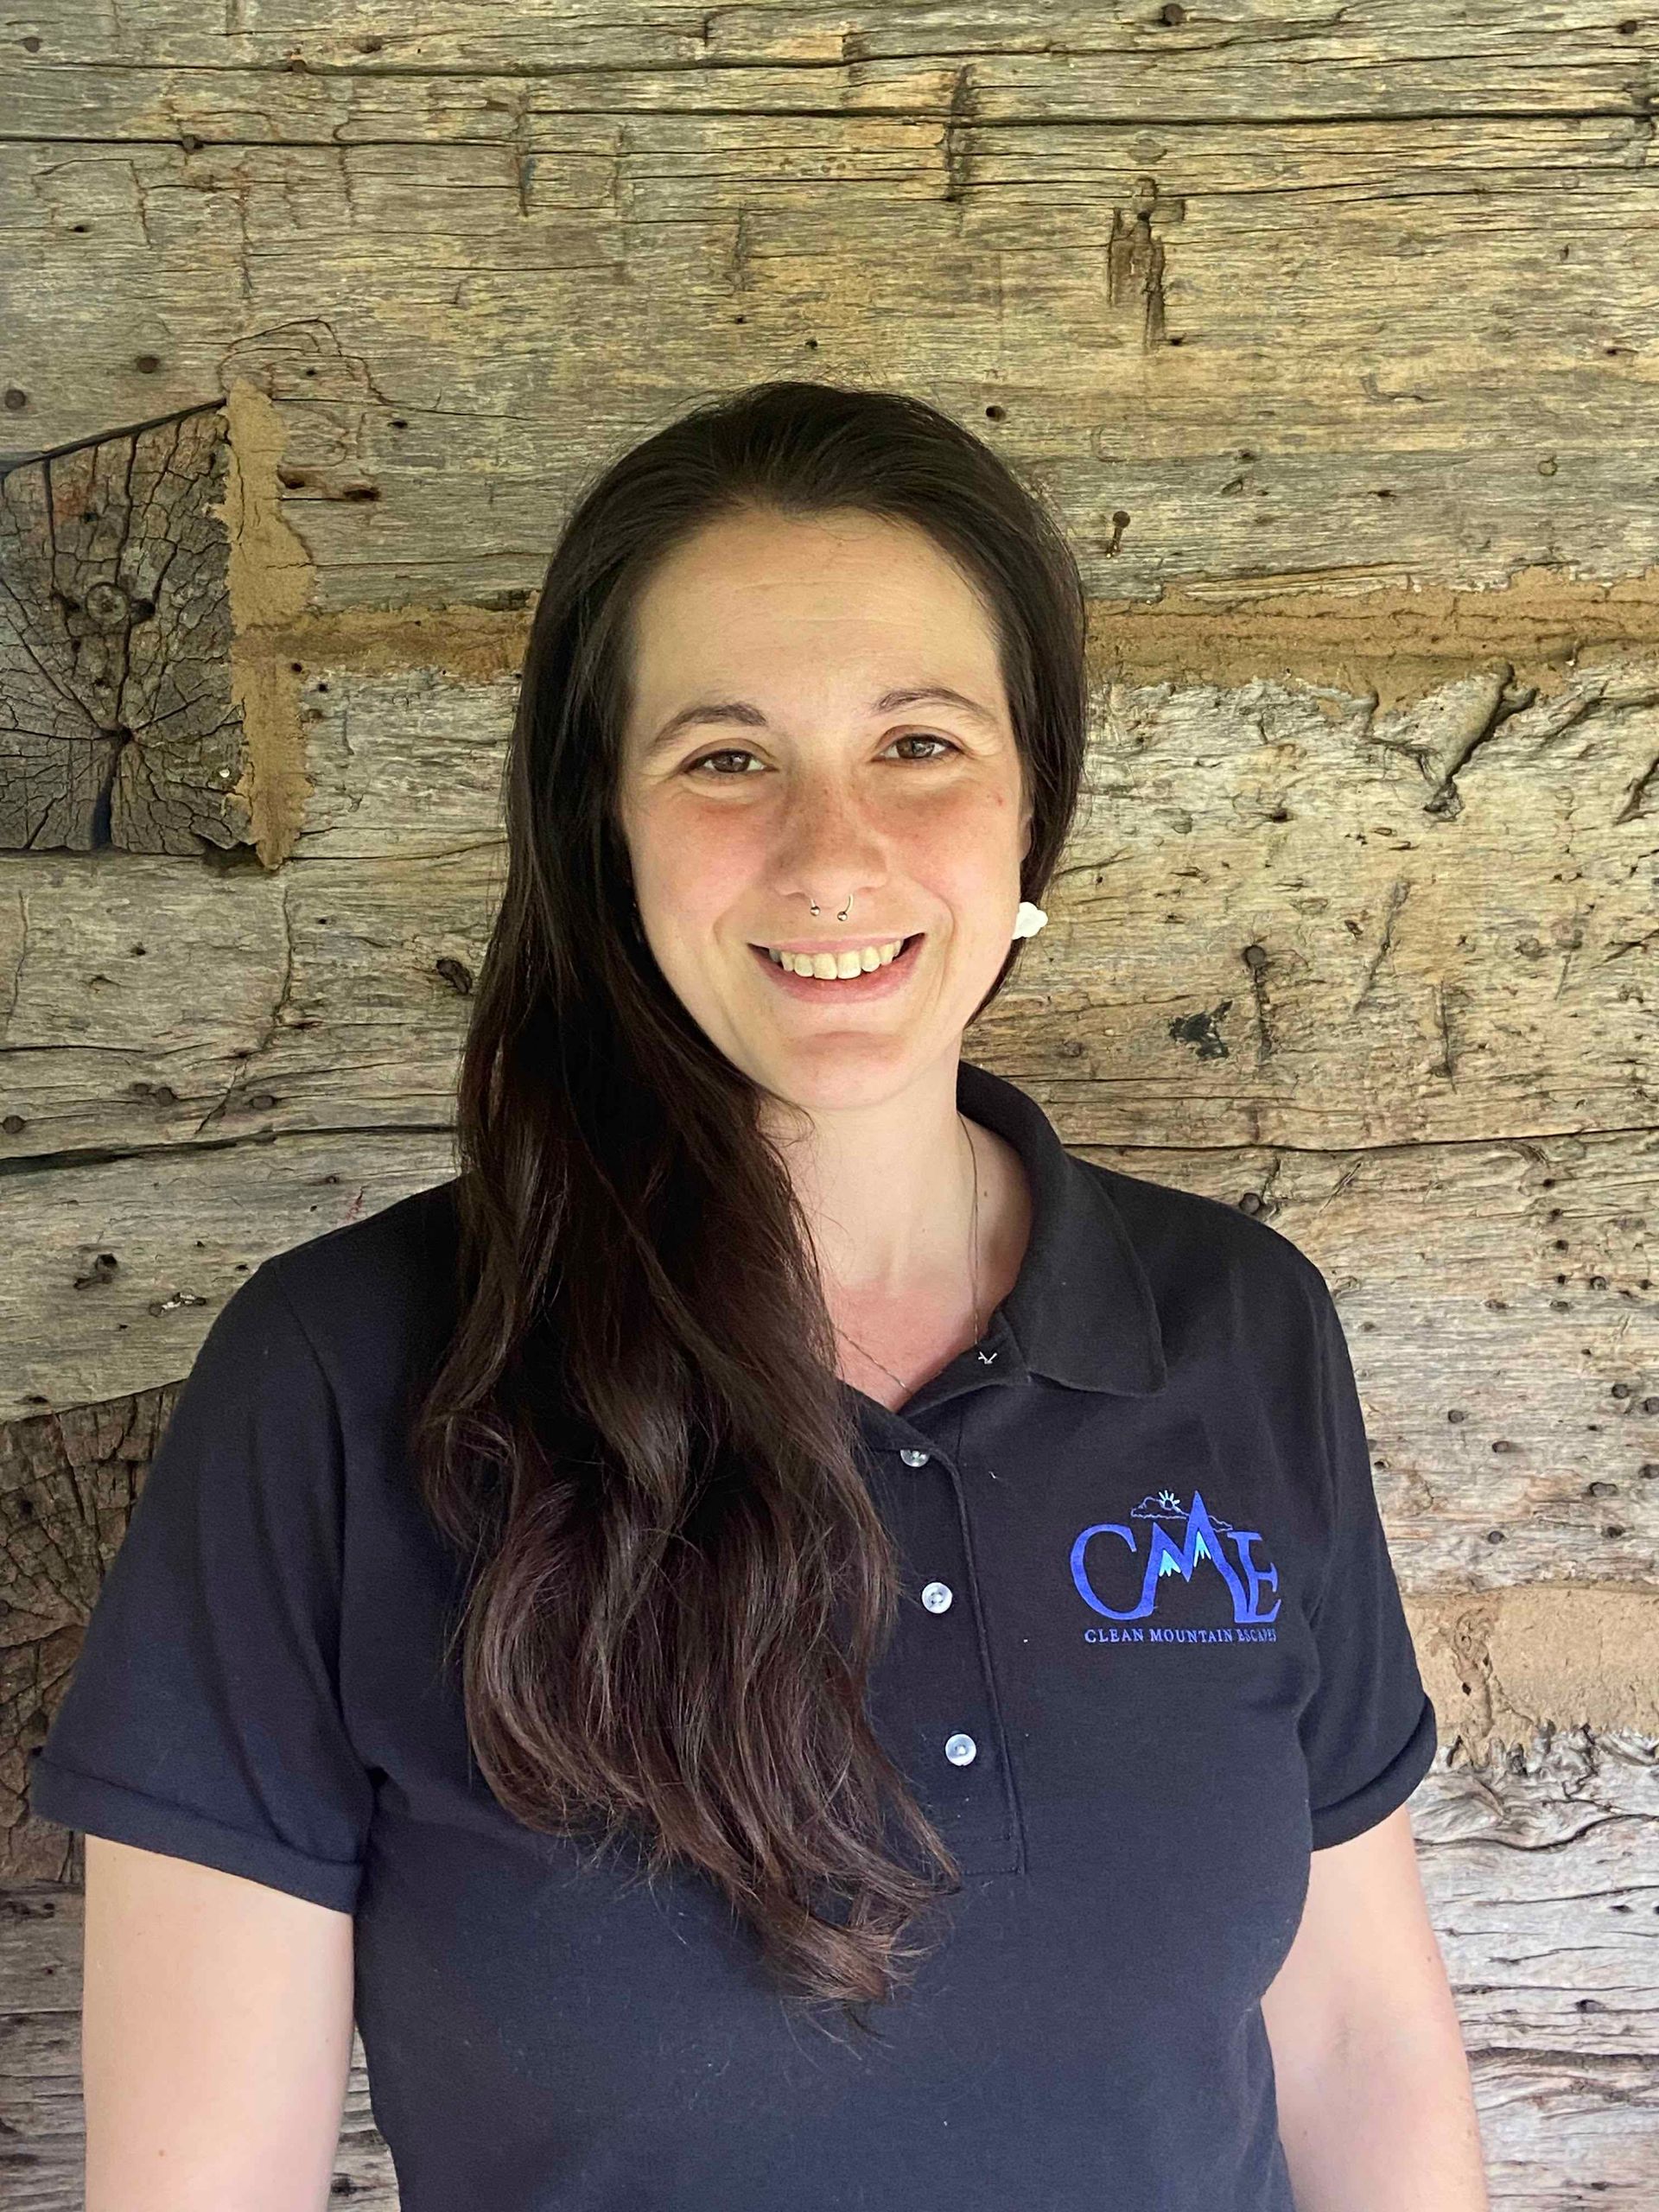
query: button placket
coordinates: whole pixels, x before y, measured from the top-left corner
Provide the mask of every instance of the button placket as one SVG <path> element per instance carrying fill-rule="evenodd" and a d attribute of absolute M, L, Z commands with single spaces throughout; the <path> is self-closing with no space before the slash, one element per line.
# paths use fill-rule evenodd
<path fill-rule="evenodd" d="M 924 1723 L 910 1738 L 912 1757 L 920 1757 L 919 1782 L 931 1766 L 938 1778 L 939 1797 L 930 1808 L 964 1874 L 1018 1871 L 1020 1852 L 1006 1751 L 999 1751 L 997 1705 L 982 1625 L 972 1600 L 970 1545 L 957 1470 L 934 1449 L 900 1440 L 889 1431 L 887 1447 L 906 1471 L 937 1470 L 956 1509 L 945 1516 L 955 1526 L 931 1530 L 935 1514 L 931 1505 L 911 1528 L 911 1554 L 923 1567 L 940 1561 L 941 1542 L 969 1582 L 960 1592 L 936 1573 L 919 1584 L 920 1609 L 941 1624 L 937 1630 L 917 1624 L 916 1661 L 933 1686 L 925 1702 L 947 1727 L 936 1735 L 925 1726 L 922 1711 L 912 1708 L 912 1725 Z M 944 1779 L 949 1769 L 962 1773 L 962 1782 L 952 1785 Z M 957 1726 L 950 1726 L 951 1705 L 957 1705 Z M 926 1640 L 936 1634 L 948 1640 L 933 1647 Z M 969 1548 L 955 1559 L 954 1541 Z M 971 1600 L 964 1606 L 955 1603 L 959 1593 Z"/>

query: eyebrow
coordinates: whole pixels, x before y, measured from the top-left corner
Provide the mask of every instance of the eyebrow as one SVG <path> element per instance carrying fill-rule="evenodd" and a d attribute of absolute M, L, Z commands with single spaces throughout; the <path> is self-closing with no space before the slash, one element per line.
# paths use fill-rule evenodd
<path fill-rule="evenodd" d="M 677 710 L 651 740 L 642 757 L 649 760 L 677 736 L 688 728 L 715 724 L 732 724 L 760 729 L 769 726 L 763 710 L 747 702 L 703 702 Z M 978 702 L 948 686 L 931 683 L 887 690 L 872 702 L 869 712 L 874 715 L 886 715 L 913 703 L 927 702 L 951 705 L 990 730 L 1000 728 L 997 717 Z"/>

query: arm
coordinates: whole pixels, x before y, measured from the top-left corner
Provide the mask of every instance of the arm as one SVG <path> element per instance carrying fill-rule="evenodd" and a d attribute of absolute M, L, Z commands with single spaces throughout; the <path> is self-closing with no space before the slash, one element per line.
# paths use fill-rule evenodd
<path fill-rule="evenodd" d="M 86 2212 L 319 2212 L 328 2202 L 351 2051 L 353 2018 L 353 1916 L 216 1869 L 91 1834 L 86 1835 L 82 2063 L 86 2133 Z"/>
<path fill-rule="evenodd" d="M 1421 1885 L 1408 1811 L 1404 1805 L 1350 1841 L 1313 1852 L 1303 1917 L 1293 1947 L 1262 2003 L 1276 2077 L 1281 2132 L 1299 2212 L 1489 2212 L 1478 2125 L 1460 2025 Z"/>

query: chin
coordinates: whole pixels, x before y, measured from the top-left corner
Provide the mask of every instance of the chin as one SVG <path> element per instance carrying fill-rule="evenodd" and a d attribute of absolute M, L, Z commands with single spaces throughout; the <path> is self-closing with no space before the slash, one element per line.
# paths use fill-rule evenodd
<path fill-rule="evenodd" d="M 748 1052 L 737 1063 L 762 1089 L 809 1112 L 846 1111 L 883 1103 L 921 1077 L 947 1049 L 954 1061 L 959 1045 L 959 1037 L 930 1048 L 908 1032 L 881 1035 L 840 1035 L 773 1043 Z"/>

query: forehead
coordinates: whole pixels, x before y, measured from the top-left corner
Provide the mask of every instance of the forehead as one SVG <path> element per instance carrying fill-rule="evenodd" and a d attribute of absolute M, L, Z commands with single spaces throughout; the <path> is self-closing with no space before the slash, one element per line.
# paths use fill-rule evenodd
<path fill-rule="evenodd" d="M 1003 715 L 1006 710 L 995 624 L 974 583 L 926 534 L 913 526 L 856 513 L 801 518 L 746 514 L 711 523 L 667 556 L 643 588 L 633 613 L 629 642 L 631 729 L 652 729 L 693 698 L 748 698 L 766 710 L 821 708 L 865 712 L 887 690 L 931 683 L 952 686 Z"/>

